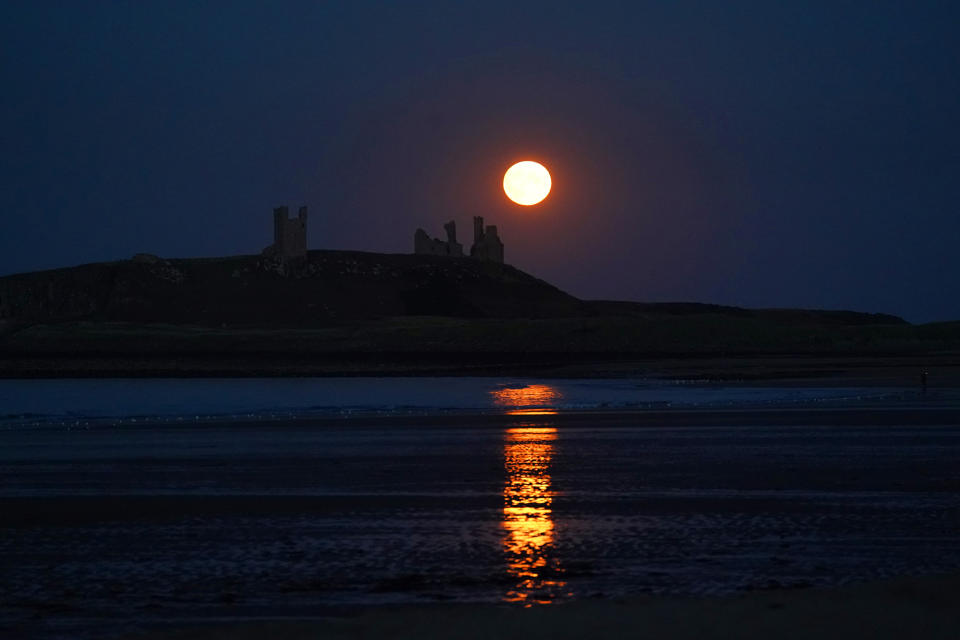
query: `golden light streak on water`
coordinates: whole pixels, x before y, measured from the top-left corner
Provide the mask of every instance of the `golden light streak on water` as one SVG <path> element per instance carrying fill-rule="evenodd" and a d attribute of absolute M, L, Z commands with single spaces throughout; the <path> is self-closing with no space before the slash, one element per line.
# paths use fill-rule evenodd
<path fill-rule="evenodd" d="M 555 528 L 552 512 L 553 493 L 551 489 L 550 463 L 553 455 L 553 443 L 557 437 L 557 429 L 553 427 L 534 427 L 522 426 L 507 429 L 504 450 L 506 475 L 502 526 L 506 533 L 503 545 L 508 574 L 517 581 L 505 595 L 503 600 L 528 606 L 553 602 L 563 592 L 566 585 L 559 565 L 551 555 L 555 538 Z"/>
<path fill-rule="evenodd" d="M 506 415 L 523 416 L 558 415 L 558 411 L 551 409 L 514 409 L 506 412 Z"/>
<path fill-rule="evenodd" d="M 563 395 L 557 388 L 544 384 L 533 384 L 520 387 L 506 387 L 490 391 L 494 404 L 498 407 L 507 409 L 506 413 L 510 415 L 557 415 L 557 410 L 551 406 L 562 400 Z"/>

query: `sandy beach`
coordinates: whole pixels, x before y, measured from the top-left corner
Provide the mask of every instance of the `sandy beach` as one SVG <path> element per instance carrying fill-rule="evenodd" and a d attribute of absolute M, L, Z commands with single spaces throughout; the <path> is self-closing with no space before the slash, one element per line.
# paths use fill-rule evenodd
<path fill-rule="evenodd" d="M 635 637 L 706 638 L 956 637 L 960 549 L 959 410 L 952 389 L 756 387 L 588 379 L 506 383 L 501 379 L 379 379 L 339 380 L 48 381 L 28 387 L 7 382 L 9 402 L 23 402 L 0 431 L 0 636 L 7 638 L 513 638 Z M 164 413 L 170 397 L 189 399 L 189 412 L 215 411 L 249 397 L 324 407 L 332 397 L 343 405 L 364 397 L 369 404 L 354 416 L 270 410 L 250 418 Z M 413 406 L 440 399 L 469 406 L 479 398 L 490 403 L 490 413 Z M 685 401 L 682 409 L 603 409 L 606 401 L 656 406 Z M 57 404 L 59 413 L 32 416 L 30 408 Z M 593 409 L 548 409 L 592 401 Z"/>
<path fill-rule="evenodd" d="M 832 589 L 767 590 L 738 597 L 699 599 L 635 598 L 612 601 L 580 602 L 526 609 L 489 605 L 452 605 L 381 610 L 353 617 L 291 622 L 273 621 L 179 627 L 175 625 L 127 637 L 132 640 L 256 640 L 281 637 L 290 640 L 335 639 L 428 639 L 437 638 L 491 639 L 658 638 L 678 640 L 763 639 L 792 639 L 848 640 L 852 638 L 895 639 L 954 639 L 960 636 L 960 574 L 920 578 L 904 578 Z"/>

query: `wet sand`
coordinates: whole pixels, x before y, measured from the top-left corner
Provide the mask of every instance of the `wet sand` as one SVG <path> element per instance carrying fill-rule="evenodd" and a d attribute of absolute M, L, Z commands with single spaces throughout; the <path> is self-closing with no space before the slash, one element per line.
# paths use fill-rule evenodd
<path fill-rule="evenodd" d="M 920 578 L 903 578 L 834 589 L 770 590 L 737 597 L 696 599 L 636 598 L 613 601 L 584 601 L 537 608 L 523 609 L 491 605 L 455 605 L 401 608 L 373 611 L 360 616 L 309 621 L 271 621 L 179 627 L 174 625 L 127 637 L 134 640 L 254 640 L 280 638 L 291 640 L 356 638 L 361 639 L 386 638 L 428 640 L 435 638 L 497 639 L 650 638 L 679 640 L 744 639 L 792 639 L 847 640 L 851 638 L 896 639 L 912 638 L 953 639 L 960 637 L 960 574 Z"/>
<path fill-rule="evenodd" d="M 84 429 L 24 429 L 0 433 L 0 636 L 7 638 L 100 638 L 146 632 L 146 638 L 615 637 L 956 637 L 960 576 L 887 581 L 893 576 L 930 575 L 960 569 L 960 469 L 960 410 L 948 400 L 899 399 L 890 406 L 815 409 L 592 412 L 540 415 L 421 416 L 181 425 L 142 424 Z M 519 596 L 554 603 L 528 609 L 496 603 Z M 821 591 L 856 579 L 866 584 Z"/>

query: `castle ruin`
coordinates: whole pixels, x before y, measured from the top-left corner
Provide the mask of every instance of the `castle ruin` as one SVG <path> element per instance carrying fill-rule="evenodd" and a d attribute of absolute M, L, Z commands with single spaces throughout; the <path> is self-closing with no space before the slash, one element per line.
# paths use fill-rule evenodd
<path fill-rule="evenodd" d="M 274 243 L 263 250 L 263 255 L 280 258 L 284 262 L 306 258 L 307 252 L 306 236 L 307 216 L 307 206 L 300 207 L 297 218 L 289 218 L 288 206 L 274 207 Z"/>
<path fill-rule="evenodd" d="M 470 257 L 477 259 L 503 263 L 504 246 L 498 235 L 496 224 L 484 226 L 483 216 L 474 216 L 474 241 L 470 251 Z M 418 228 L 414 235 L 414 253 L 422 255 L 432 255 L 458 257 L 464 256 L 463 247 L 456 239 L 456 228 L 454 220 L 443 225 L 447 235 L 447 241 L 436 238 L 431 238 L 422 228 Z"/>
<path fill-rule="evenodd" d="M 484 228 L 484 219 L 480 216 L 474 216 L 474 244 L 472 245 L 470 255 L 474 258 L 484 260 L 488 260 L 500 263 L 504 263 L 504 246 L 498 235 L 497 229 L 496 225 L 488 225 Z"/>
<path fill-rule="evenodd" d="M 414 254 L 435 255 L 463 257 L 463 246 L 456 239 L 456 226 L 454 221 L 450 221 L 444 225 L 448 240 L 444 241 L 438 238 L 430 238 L 428 234 L 422 229 L 418 228 L 415 233 L 414 240 Z"/>

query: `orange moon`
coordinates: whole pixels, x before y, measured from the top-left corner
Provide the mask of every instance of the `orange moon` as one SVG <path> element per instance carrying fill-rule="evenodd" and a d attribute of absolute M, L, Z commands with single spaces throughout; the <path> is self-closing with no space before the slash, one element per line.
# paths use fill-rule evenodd
<path fill-rule="evenodd" d="M 547 169 L 539 163 L 534 161 L 521 161 L 511 166 L 506 172 L 503 179 L 503 189 L 509 199 L 518 204 L 525 206 L 537 204 L 547 197 L 552 187 L 551 177 Z"/>

